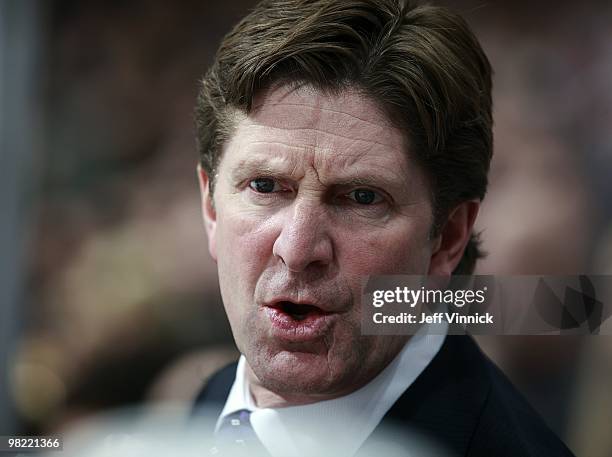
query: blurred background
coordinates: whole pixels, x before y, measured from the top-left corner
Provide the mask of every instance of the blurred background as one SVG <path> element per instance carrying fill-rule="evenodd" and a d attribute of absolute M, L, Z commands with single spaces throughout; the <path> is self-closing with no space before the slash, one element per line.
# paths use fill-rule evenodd
<path fill-rule="evenodd" d="M 214 264 L 208 257 L 201 221 L 195 167 L 197 160 L 192 113 L 199 79 L 210 63 L 221 37 L 255 2 L 244 0 L 227 2 L 140 0 L 126 1 L 0 0 L 0 427 L 0 435 L 59 433 L 93 414 L 113 408 L 174 402 L 185 410 L 207 374 L 236 355 L 219 295 Z M 463 0 L 445 3 L 463 15 L 473 27 L 495 68 L 495 150 L 490 189 L 478 223 L 489 257 L 478 266 L 481 274 L 612 274 L 612 4 L 608 2 L 480 2 Z M 481 346 L 506 372 L 544 418 L 579 456 L 612 456 L 612 337 L 480 337 Z"/>

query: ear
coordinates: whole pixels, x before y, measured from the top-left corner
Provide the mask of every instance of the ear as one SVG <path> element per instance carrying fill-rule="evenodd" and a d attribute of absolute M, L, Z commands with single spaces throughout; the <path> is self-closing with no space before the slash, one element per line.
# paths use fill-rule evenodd
<path fill-rule="evenodd" d="M 477 200 L 462 202 L 452 210 L 442 230 L 436 239 L 433 241 L 434 245 L 430 262 L 429 275 L 444 276 L 450 276 L 462 258 L 465 248 L 471 236 L 474 223 L 481 203 Z"/>
<path fill-rule="evenodd" d="M 209 178 L 206 172 L 201 167 L 198 163 L 197 170 L 198 179 L 200 187 L 202 210 L 205 229 L 207 234 L 209 251 L 211 256 L 216 263 L 217 260 L 216 243 L 216 212 L 214 206 L 212 195 L 210 194 L 209 183 Z"/>

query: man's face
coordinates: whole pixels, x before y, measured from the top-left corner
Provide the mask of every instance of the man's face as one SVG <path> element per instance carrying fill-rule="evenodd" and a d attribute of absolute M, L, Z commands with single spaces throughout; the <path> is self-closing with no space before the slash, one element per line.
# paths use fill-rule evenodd
<path fill-rule="evenodd" d="M 346 91 L 338 96 L 330 96 L 306 87 L 295 89 L 284 86 L 269 91 L 258 98 L 252 114 L 237 119 L 237 127 L 223 154 L 216 178 L 213 208 L 210 204 L 206 214 L 210 250 L 218 265 L 221 293 L 237 345 L 246 358 L 254 382 L 275 393 L 308 401 L 334 397 L 353 391 L 374 377 L 392 360 L 407 340 L 402 336 L 364 336 L 360 335 L 361 289 L 363 279 L 372 274 L 427 274 L 434 243 L 429 237 L 432 221 L 432 207 L 424 174 L 406 155 L 410 148 L 400 131 L 394 128 L 373 102 L 354 91 Z"/>

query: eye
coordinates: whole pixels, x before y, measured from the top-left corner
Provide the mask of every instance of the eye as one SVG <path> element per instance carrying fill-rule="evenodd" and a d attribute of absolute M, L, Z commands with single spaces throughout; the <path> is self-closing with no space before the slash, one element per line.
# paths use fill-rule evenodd
<path fill-rule="evenodd" d="M 274 180 L 275 179 L 262 177 L 263 178 L 258 178 L 254 179 L 249 182 L 249 187 L 256 192 L 261 193 L 268 193 L 277 192 L 281 190 L 281 186 Z"/>
<path fill-rule="evenodd" d="M 349 198 L 353 199 L 357 203 L 361 205 L 370 205 L 374 204 L 379 203 L 383 200 L 381 196 L 377 193 L 369 189 L 355 189 L 348 194 Z"/>

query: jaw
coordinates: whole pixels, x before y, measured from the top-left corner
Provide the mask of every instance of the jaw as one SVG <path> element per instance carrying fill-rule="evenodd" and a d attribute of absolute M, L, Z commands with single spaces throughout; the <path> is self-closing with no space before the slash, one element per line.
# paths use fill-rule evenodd
<path fill-rule="evenodd" d="M 251 391 L 258 407 L 281 407 L 308 404 L 344 395 L 337 385 L 343 382 L 335 377 L 325 354 L 300 350 L 279 350 L 273 354 L 265 357 L 263 363 L 259 362 L 258 357 L 254 358 L 253 364 L 247 362 L 247 377 Z"/>
<path fill-rule="evenodd" d="M 327 339 L 316 343 L 288 345 L 267 341 L 251 346 L 252 352 L 246 352 L 248 378 L 252 393 L 258 406 L 266 405 L 278 407 L 312 403 L 335 398 L 348 394 L 360 388 L 382 371 L 401 349 L 405 341 L 360 336 L 358 329 L 351 329 L 353 338 L 342 338 L 340 332 L 332 335 Z M 337 345 L 338 341 L 346 342 L 341 346 Z"/>

